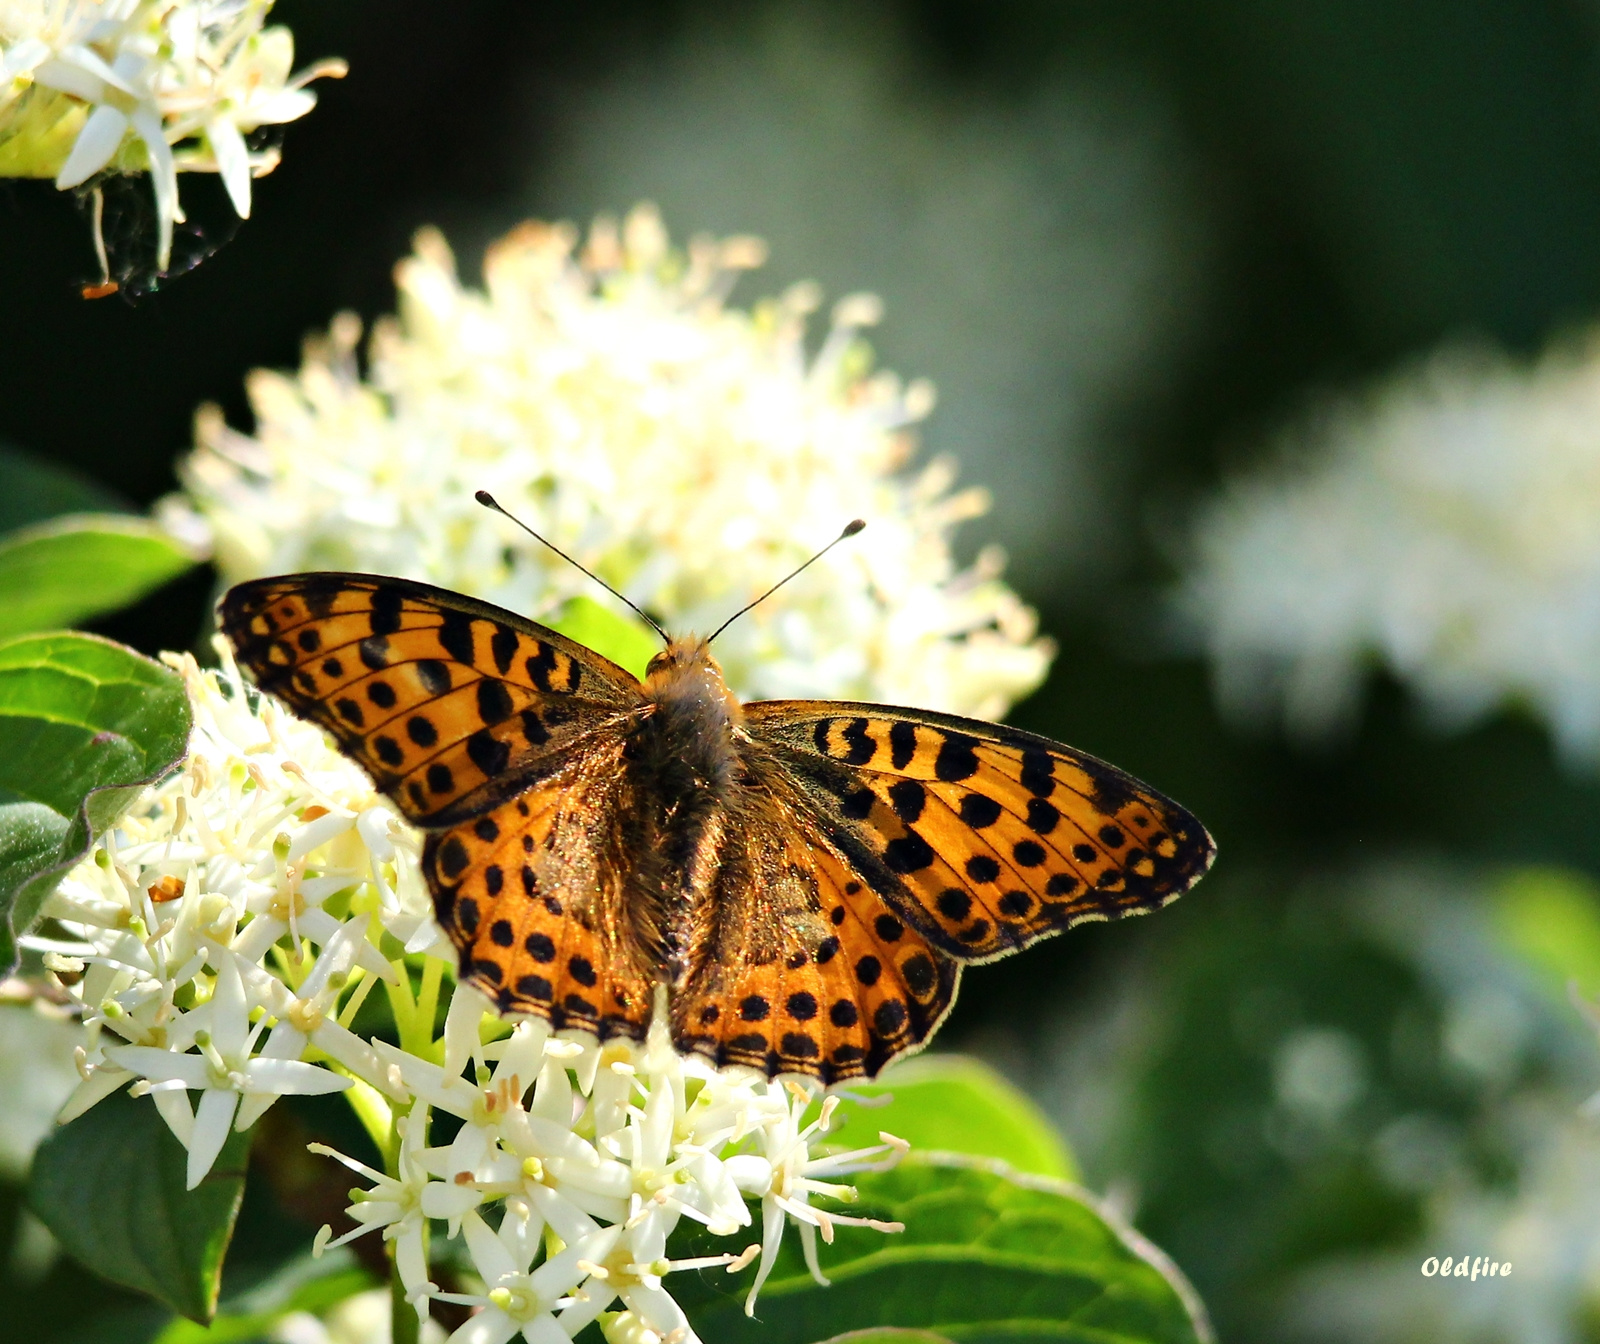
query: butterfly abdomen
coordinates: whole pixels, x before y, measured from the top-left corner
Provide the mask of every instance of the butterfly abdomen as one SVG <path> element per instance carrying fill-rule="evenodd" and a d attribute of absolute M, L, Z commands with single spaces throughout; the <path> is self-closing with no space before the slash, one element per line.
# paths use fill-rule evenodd
<path fill-rule="evenodd" d="M 645 687 L 645 707 L 623 750 L 636 795 L 648 815 L 634 819 L 649 835 L 642 837 L 652 860 L 637 869 L 647 888 L 639 894 L 661 912 L 656 924 L 666 936 L 659 954 L 667 980 L 678 983 L 693 957 L 693 913 L 714 877 L 723 829 L 742 772 L 738 730 L 743 712 L 701 640 L 676 640 L 652 661 Z"/>

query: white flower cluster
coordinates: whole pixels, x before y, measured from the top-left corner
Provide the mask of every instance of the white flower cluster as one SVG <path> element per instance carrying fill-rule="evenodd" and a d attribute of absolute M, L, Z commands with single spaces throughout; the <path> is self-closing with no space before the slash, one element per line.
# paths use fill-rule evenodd
<path fill-rule="evenodd" d="M 243 137 L 261 126 L 289 122 L 312 110 L 316 98 L 304 86 L 315 78 L 345 74 L 344 62 L 328 59 L 292 75 L 293 37 L 286 27 L 262 27 L 272 0 L 0 0 L 0 175 L 54 177 L 57 188 L 78 187 L 108 166 L 151 174 L 158 224 L 157 266 L 168 265 L 174 221 L 183 221 L 176 177 L 181 170 L 218 172 L 241 219 L 251 214 L 251 178 L 269 173 L 278 163 L 277 150 L 251 150 Z"/>
<path fill-rule="evenodd" d="M 732 687 L 744 697 L 823 696 L 885 700 L 996 718 L 1043 679 L 1051 655 L 1032 614 L 1000 580 L 997 551 L 958 572 L 948 542 L 954 525 L 986 507 L 981 491 L 950 492 L 954 468 L 942 461 L 906 475 L 914 423 L 932 407 L 931 388 L 872 371 L 861 329 L 879 317 L 876 299 L 844 298 L 814 355 L 806 352 L 807 318 L 820 301 L 814 287 L 798 286 L 745 312 L 724 303 L 741 272 L 762 259 L 754 239 L 699 240 L 675 252 L 653 210 L 640 207 L 620 227 L 599 221 L 580 251 L 572 229 L 528 224 L 491 249 L 485 263 L 486 293 L 462 287 L 442 238 L 426 232 L 398 273 L 402 313 L 374 331 L 365 380 L 355 361 L 360 327 L 348 316 L 308 349 L 298 378 L 258 371 L 249 382 L 256 434 L 232 431 L 213 408 L 197 418 L 197 451 L 180 466 L 191 504 L 207 522 L 225 580 L 307 569 L 349 569 L 421 578 L 551 621 L 569 598 L 601 596 L 581 574 L 473 502 L 481 488 L 678 633 L 709 630 L 807 558 L 855 515 L 869 528 L 726 632 L 717 650 Z"/>
<path fill-rule="evenodd" d="M 1311 736 L 1342 725 L 1355 707 L 1367 659 L 1375 655 L 1415 688 L 1444 724 L 1461 724 L 1507 701 L 1523 701 L 1548 720 L 1560 748 L 1571 759 L 1592 764 L 1600 757 L 1600 393 L 1600 344 L 1592 339 L 1526 366 L 1482 350 L 1447 350 L 1359 401 L 1333 408 L 1307 428 L 1282 468 L 1236 482 L 1202 515 L 1180 604 L 1201 629 L 1225 707 L 1248 715 L 1279 704 L 1291 729 Z"/>
<path fill-rule="evenodd" d="M 190 657 L 170 658 L 186 679 L 196 722 L 183 771 L 151 788 L 47 902 L 52 934 L 23 939 L 80 1003 L 87 1041 L 76 1052 L 81 1082 L 60 1118 L 70 1119 L 124 1085 L 150 1097 L 187 1152 L 190 1189 L 206 1176 L 231 1131 L 248 1129 L 281 1095 L 343 1091 L 390 1164 L 384 1172 L 340 1156 L 373 1183 L 349 1210 L 358 1233 L 379 1228 L 394 1245 L 397 1269 L 420 1314 L 434 1296 L 480 1308 L 451 1338 L 461 1342 L 564 1340 L 605 1312 L 608 1331 L 647 1344 L 695 1338 L 661 1279 L 675 1269 L 711 1264 L 741 1267 L 760 1255 L 759 1288 L 793 1219 L 814 1269 L 816 1231 L 830 1240 L 835 1222 L 867 1222 L 812 1207 L 812 1198 L 853 1198 L 833 1177 L 890 1164 L 904 1151 L 898 1140 L 839 1156 L 812 1155 L 839 1101 L 800 1087 L 722 1073 L 676 1055 L 662 1035 L 643 1047 L 566 1032 L 556 1038 L 540 1020 L 503 1024 L 474 991 L 458 989 L 450 999 L 441 1040 L 433 1030 L 454 951 L 435 925 L 418 864 L 418 838 L 318 731 L 242 685 L 234 667 L 203 673 Z M 484 1291 L 445 1294 L 429 1279 L 427 1224 L 434 1218 L 463 1240 Z M 666 1240 L 684 1216 L 749 1245 L 742 1252 L 682 1263 L 667 1259 Z M 383 985 L 400 1043 L 360 1035 L 351 1027 L 370 990 Z M 429 1146 L 429 1115 L 446 1111 L 462 1122 L 449 1145 Z M 762 1225 L 753 1241 L 747 1198 L 759 1201 Z"/>

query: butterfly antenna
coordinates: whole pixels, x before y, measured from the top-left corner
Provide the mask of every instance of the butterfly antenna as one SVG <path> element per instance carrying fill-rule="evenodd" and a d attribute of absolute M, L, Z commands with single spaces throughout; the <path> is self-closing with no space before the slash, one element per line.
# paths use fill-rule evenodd
<path fill-rule="evenodd" d="M 858 534 L 867 525 L 864 519 L 855 519 L 848 523 L 835 539 L 757 598 L 737 611 L 720 625 L 707 640 L 708 644 L 737 619 L 764 601 L 779 589 L 819 560 L 841 542 Z"/>
<path fill-rule="evenodd" d="M 600 585 L 624 604 L 657 632 L 665 642 L 670 644 L 670 637 L 660 624 L 634 603 L 608 583 L 523 522 L 505 510 L 489 492 L 480 489 L 475 492 L 475 498 L 479 504 L 504 516 L 546 547 Z"/>

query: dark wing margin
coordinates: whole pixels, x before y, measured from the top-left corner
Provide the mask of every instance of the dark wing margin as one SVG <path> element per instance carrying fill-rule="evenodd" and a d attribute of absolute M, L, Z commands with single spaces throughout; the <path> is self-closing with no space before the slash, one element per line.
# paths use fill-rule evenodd
<path fill-rule="evenodd" d="M 437 828 L 489 810 L 554 767 L 585 734 L 638 708 L 642 687 L 630 673 L 579 643 L 503 609 L 431 585 L 365 574 L 307 573 L 251 581 L 231 588 L 219 604 L 219 625 L 260 687 L 326 728 L 415 824 Z"/>
<path fill-rule="evenodd" d="M 746 728 L 796 779 L 813 807 L 817 825 L 866 883 L 945 954 L 963 961 L 988 961 L 1084 921 L 1115 919 L 1160 908 L 1188 890 L 1210 867 L 1216 848 L 1205 828 L 1189 811 L 1115 767 L 1059 743 L 1019 730 L 949 715 L 870 704 L 790 701 L 747 705 Z"/>

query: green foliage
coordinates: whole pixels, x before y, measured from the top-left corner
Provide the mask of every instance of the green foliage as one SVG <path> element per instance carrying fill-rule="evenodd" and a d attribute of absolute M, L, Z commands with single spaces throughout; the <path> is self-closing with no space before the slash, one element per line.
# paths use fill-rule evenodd
<path fill-rule="evenodd" d="M 1065 1180 L 1078 1179 L 1077 1169 L 1066 1143 L 1035 1104 L 991 1068 L 967 1056 L 928 1054 L 892 1067 L 874 1083 L 853 1085 L 850 1091 L 866 1097 L 890 1095 L 894 1100 L 883 1108 L 847 1107 L 840 1111 L 845 1120 L 829 1134 L 830 1146 L 845 1149 L 874 1145 L 881 1129 L 907 1141 L 915 1151 L 945 1151 L 1000 1159 L 1019 1172 Z"/>
<path fill-rule="evenodd" d="M 348 1252 L 341 1248 L 314 1262 L 309 1256 L 292 1261 L 241 1298 L 227 1301 L 207 1326 L 182 1318 L 174 1319 L 156 1338 L 153 1344 L 230 1344 L 261 1340 L 283 1316 L 295 1312 L 319 1313 L 328 1310 L 352 1295 L 375 1286 L 369 1273 L 354 1265 Z"/>
<path fill-rule="evenodd" d="M 0 643 L 0 969 L 15 964 L 15 937 L 30 924 L 62 872 L 87 853 L 93 839 L 119 816 L 143 784 L 168 771 L 183 755 L 192 721 L 181 680 L 173 672 L 113 642 L 86 634 L 29 635 Z"/>
<path fill-rule="evenodd" d="M 249 1135 L 232 1133 L 210 1174 L 193 1192 L 185 1189 L 187 1155 L 149 1100 L 118 1092 L 48 1137 L 35 1154 L 28 1192 L 30 1206 L 70 1254 L 107 1279 L 153 1296 L 194 1321 L 209 1322 L 216 1310 L 223 1261 L 242 1199 Z"/>
<path fill-rule="evenodd" d="M 1135 1237 L 1116 1226 L 1078 1187 L 1013 1172 L 998 1162 L 912 1156 L 892 1171 L 856 1177 L 862 1203 L 848 1211 L 904 1222 L 905 1232 L 888 1235 L 869 1229 L 838 1226 L 833 1245 L 819 1247 L 820 1263 L 832 1286 L 818 1285 L 807 1271 L 796 1239 L 791 1233 L 758 1302 L 756 1319 L 745 1316 L 742 1304 L 755 1270 L 745 1270 L 731 1283 L 711 1271 L 695 1286 L 675 1279 L 673 1286 L 701 1337 L 724 1344 L 803 1344 L 874 1325 L 927 1330 L 965 1344 L 996 1340 L 1193 1344 L 1209 1334 L 1184 1303 L 1188 1287 Z"/>
<path fill-rule="evenodd" d="M 892 1327 L 881 1327 L 848 1332 L 819 1343 L 822 1344 L 952 1344 L 948 1337 L 923 1330 Z"/>
<path fill-rule="evenodd" d="M 557 631 L 595 650 L 642 679 L 650 659 L 661 647 L 659 638 L 650 630 L 634 619 L 619 614 L 591 599 L 579 595 L 567 601 L 555 618 L 548 622 Z"/>
<path fill-rule="evenodd" d="M 100 484 L 36 456 L 0 445 L 0 535 L 62 514 L 128 512 L 129 506 Z"/>
<path fill-rule="evenodd" d="M 153 523 L 140 518 L 110 514 L 76 514 L 33 525 L 0 538 L 0 638 L 67 626 L 126 606 L 192 567 L 196 558 Z"/>
<path fill-rule="evenodd" d="M 1565 1002 L 1566 986 L 1571 980 L 1590 998 L 1600 993 L 1600 886 L 1590 877 L 1574 870 L 1549 867 L 1518 868 L 1503 878 L 1493 893 L 1496 932 L 1508 947 L 1526 961 L 1549 990 Z"/>

